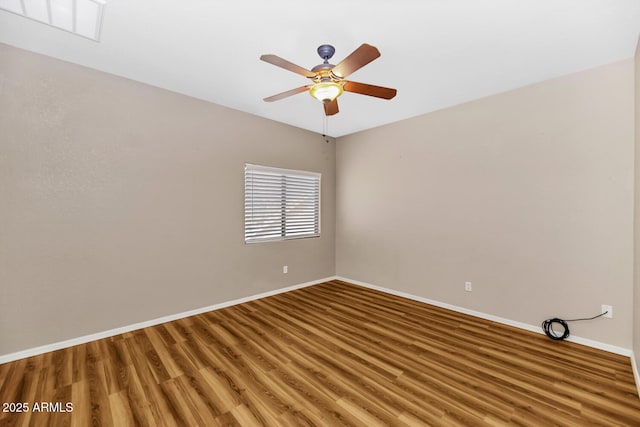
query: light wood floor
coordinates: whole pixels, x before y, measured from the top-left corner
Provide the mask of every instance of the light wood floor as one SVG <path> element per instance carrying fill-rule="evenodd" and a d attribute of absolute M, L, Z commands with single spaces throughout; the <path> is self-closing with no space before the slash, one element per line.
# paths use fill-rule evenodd
<path fill-rule="evenodd" d="M 628 358 L 566 342 L 555 342 L 539 335 L 337 281 L 334 281 L 22 360 L 0 365 L 0 402 L 56 402 L 73 404 L 73 412 L 0 413 L 0 426 L 207 426 L 228 425 L 309 426 L 448 425 L 615 426 L 640 426 L 640 406 Z"/>

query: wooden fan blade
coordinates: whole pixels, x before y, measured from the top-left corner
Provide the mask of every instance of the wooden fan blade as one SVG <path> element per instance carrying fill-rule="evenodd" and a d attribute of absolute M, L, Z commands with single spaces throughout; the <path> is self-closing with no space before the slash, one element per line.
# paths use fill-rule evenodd
<path fill-rule="evenodd" d="M 326 116 L 336 115 L 339 111 L 337 98 L 330 102 L 331 103 L 324 104 L 324 108 Z"/>
<path fill-rule="evenodd" d="M 341 62 L 332 69 L 333 74 L 341 78 L 344 78 L 379 57 L 380 57 L 380 52 L 373 46 L 367 44 L 363 44 L 359 47 Z"/>
<path fill-rule="evenodd" d="M 269 63 L 309 78 L 312 78 L 316 76 L 316 73 L 305 69 L 284 59 L 272 54 L 266 54 L 259 57 L 263 61 Z"/>
<path fill-rule="evenodd" d="M 308 90 L 312 86 L 310 85 L 306 85 L 308 86 L 303 86 L 278 94 L 265 98 L 264 97 L 264 101 L 269 102 L 277 101 L 278 100 L 297 94 Z"/>
<path fill-rule="evenodd" d="M 344 90 L 349 92 L 361 94 L 375 97 L 385 99 L 391 99 L 395 97 L 398 91 L 395 89 L 383 87 L 367 84 L 350 81 L 345 81 L 343 87 Z"/>

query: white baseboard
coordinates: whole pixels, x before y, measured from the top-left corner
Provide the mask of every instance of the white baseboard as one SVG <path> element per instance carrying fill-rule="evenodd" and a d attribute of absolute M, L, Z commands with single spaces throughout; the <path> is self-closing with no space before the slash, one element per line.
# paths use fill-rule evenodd
<path fill-rule="evenodd" d="M 12 353 L 0 355 L 0 364 L 57 350 L 117 335 L 203 313 L 267 297 L 333 280 L 340 280 L 383 292 L 436 306 L 530 331 L 543 334 L 541 327 L 523 323 L 429 299 L 356 280 L 339 276 L 333 276 L 283 288 L 217 304 L 138 323 L 63 341 L 49 344 Z M 570 336 L 567 340 L 573 342 L 617 354 L 630 357 L 632 362 L 635 379 L 640 391 L 640 374 L 631 350 L 588 339 Z"/>
<path fill-rule="evenodd" d="M 217 304 L 163 317 L 101 332 L 37 347 L 3 355 L 0 355 L 0 364 L 57 350 L 117 335 L 160 324 L 203 313 L 220 309 L 298 289 L 314 285 L 335 279 L 334 276 L 283 288 Z"/>
<path fill-rule="evenodd" d="M 630 356 L 631 360 L 632 368 L 634 376 L 638 394 L 639 399 L 640 397 L 640 373 L 634 352 L 632 351 Z"/>
<path fill-rule="evenodd" d="M 437 301 L 395 290 L 339 276 L 334 278 L 340 280 L 383 292 L 421 302 L 484 319 L 530 331 L 537 333 L 544 334 L 541 326 L 532 325 L 500 317 Z M 571 336 L 565 340 L 598 349 L 621 355 L 630 357 L 632 353 L 630 349 L 628 349 L 580 337 Z"/>

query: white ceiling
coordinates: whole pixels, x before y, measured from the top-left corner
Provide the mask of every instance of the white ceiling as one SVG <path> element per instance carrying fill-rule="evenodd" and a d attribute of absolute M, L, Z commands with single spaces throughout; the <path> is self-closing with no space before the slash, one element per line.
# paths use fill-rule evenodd
<path fill-rule="evenodd" d="M 307 84 L 306 78 L 258 60 L 261 54 L 273 53 L 307 69 L 321 63 L 315 48 L 324 43 L 335 45 L 336 53 L 331 62 L 336 64 L 364 42 L 380 49 L 381 57 L 349 76 L 351 80 L 399 89 L 398 95 L 390 101 L 349 93 L 339 97 L 340 113 L 328 119 L 328 134 L 337 137 L 415 116 L 536 82 L 628 58 L 633 56 L 640 31 L 640 0 L 365 0 L 312 2 L 291 0 L 258 1 L 254 0 L 108 0 L 105 9 L 101 41 L 97 43 L 4 11 L 0 11 L 0 42 L 51 56 L 320 133 L 323 129 L 324 114 L 321 104 L 305 93 L 272 103 L 263 102 L 262 98 Z"/>

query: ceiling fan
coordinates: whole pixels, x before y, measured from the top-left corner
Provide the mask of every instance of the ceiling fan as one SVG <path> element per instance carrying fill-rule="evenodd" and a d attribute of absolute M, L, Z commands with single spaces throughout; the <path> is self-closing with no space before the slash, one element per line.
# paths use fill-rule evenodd
<path fill-rule="evenodd" d="M 323 63 L 316 66 L 309 70 L 303 68 L 273 54 L 261 55 L 261 60 L 309 78 L 313 83 L 265 98 L 264 101 L 271 102 L 279 100 L 308 90 L 312 96 L 324 104 L 325 115 L 330 116 L 339 112 L 337 99 L 344 91 L 371 96 L 384 99 L 392 99 L 398 93 L 395 89 L 344 80 L 347 76 L 379 57 L 381 53 L 373 46 L 364 43 L 337 65 L 330 64 L 329 59 L 335 54 L 335 48 L 327 43 L 318 47 L 317 51 L 319 56 L 323 59 Z"/>

